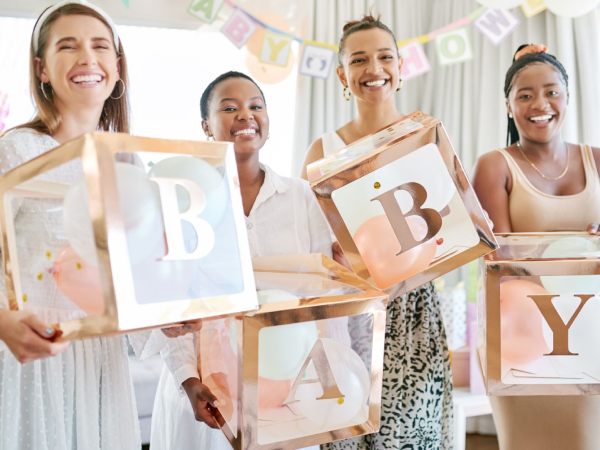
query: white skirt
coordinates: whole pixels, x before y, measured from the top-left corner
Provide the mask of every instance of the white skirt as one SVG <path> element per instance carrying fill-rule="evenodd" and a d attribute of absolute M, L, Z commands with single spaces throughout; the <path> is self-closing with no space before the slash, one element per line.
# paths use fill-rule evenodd
<path fill-rule="evenodd" d="M 5 346 L 0 347 L 0 450 L 139 450 L 142 445 L 127 352 L 125 337 L 99 338 L 72 342 L 69 348 L 57 356 L 21 365 Z M 28 308 L 51 324 L 56 311 L 49 308 Z"/>

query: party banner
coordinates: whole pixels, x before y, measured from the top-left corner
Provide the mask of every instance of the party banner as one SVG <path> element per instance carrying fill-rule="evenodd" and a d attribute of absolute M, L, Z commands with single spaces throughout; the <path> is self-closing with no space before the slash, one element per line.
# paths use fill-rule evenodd
<path fill-rule="evenodd" d="M 299 68 L 299 73 L 303 75 L 319 78 L 327 79 L 331 73 L 331 71 L 336 55 L 335 50 L 319 46 L 308 44 L 304 46 Z"/>
<path fill-rule="evenodd" d="M 260 61 L 266 64 L 270 64 L 283 67 L 287 66 L 291 50 L 291 43 L 293 39 L 290 37 L 268 32 L 264 36 L 263 42 L 260 53 L 259 60 Z"/>
<path fill-rule="evenodd" d="M 413 41 L 399 48 L 399 52 L 403 59 L 402 71 L 401 76 L 404 81 L 411 79 L 424 74 L 431 70 L 431 66 L 421 43 L 417 41 Z"/>
<path fill-rule="evenodd" d="M 440 33 L 435 36 L 435 41 L 440 65 L 444 66 L 467 61 L 473 59 L 473 53 L 468 31 L 466 27 L 463 27 L 458 29 Z"/>
<path fill-rule="evenodd" d="M 225 3 L 225 0 L 192 0 L 192 2 L 188 8 L 188 13 L 201 20 L 207 23 L 212 23 L 216 17 L 219 11 Z"/>
<path fill-rule="evenodd" d="M 526 17 L 530 18 L 542 12 L 547 9 L 547 8 L 543 0 L 526 0 L 521 6 L 523 12 Z"/>
<path fill-rule="evenodd" d="M 236 9 L 221 29 L 221 32 L 235 45 L 240 48 L 245 44 L 256 31 L 258 27 L 243 11 Z"/>
<path fill-rule="evenodd" d="M 489 8 L 480 15 L 474 22 L 475 27 L 494 45 L 497 46 L 512 33 L 513 30 L 519 26 L 520 22 L 518 18 L 513 13 L 508 10 L 501 10 Z"/>
<path fill-rule="evenodd" d="M 8 100 L 7 102 L 8 95 L 7 93 L 0 91 L 0 133 L 4 130 L 6 126 L 5 121 L 6 118 L 9 114 L 10 110 Z"/>

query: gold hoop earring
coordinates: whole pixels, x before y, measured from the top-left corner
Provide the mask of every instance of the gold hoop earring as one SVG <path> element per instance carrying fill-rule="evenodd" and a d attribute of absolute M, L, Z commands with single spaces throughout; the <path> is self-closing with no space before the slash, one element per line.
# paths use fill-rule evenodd
<path fill-rule="evenodd" d="M 351 99 L 351 95 L 352 95 L 351 91 L 349 91 L 347 87 L 344 87 L 343 92 L 343 98 L 347 101 L 349 101 Z M 348 94 L 348 96 L 345 95 Z"/>
<path fill-rule="evenodd" d="M 110 96 L 111 99 L 116 100 L 122 98 L 126 91 L 126 87 L 123 80 L 121 79 L 117 80 L 120 81 L 121 81 L 123 87 L 121 95 L 115 98 L 115 97 Z M 116 88 L 116 85 L 115 86 Z"/>
<path fill-rule="evenodd" d="M 400 91 L 402 89 L 403 83 L 401 77 L 399 80 L 399 84 L 397 90 L 395 91 Z"/>
<path fill-rule="evenodd" d="M 40 83 L 41 90 L 43 95 L 46 99 L 47 101 L 51 101 L 48 97 L 46 93 L 44 88 L 44 84 L 42 80 Z"/>

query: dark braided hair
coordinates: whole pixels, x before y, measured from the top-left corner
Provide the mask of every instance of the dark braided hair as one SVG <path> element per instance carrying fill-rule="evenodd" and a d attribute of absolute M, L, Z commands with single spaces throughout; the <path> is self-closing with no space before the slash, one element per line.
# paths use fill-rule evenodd
<path fill-rule="evenodd" d="M 526 67 L 533 64 L 549 64 L 558 70 L 568 90 L 568 75 L 563 65 L 559 62 L 555 56 L 543 52 L 539 53 L 532 53 L 521 56 L 518 60 L 513 59 L 513 63 L 506 74 L 504 92 L 507 99 L 513 86 L 514 79 L 518 73 Z M 511 145 L 519 141 L 520 137 L 514 119 L 509 117 L 508 118 L 507 141 L 507 146 Z M 516 50 L 518 52 L 529 45 L 522 45 Z"/>
<path fill-rule="evenodd" d="M 380 14 L 376 19 L 370 11 L 369 15 L 364 15 L 362 19 L 358 21 L 350 21 L 345 24 L 343 28 L 343 33 L 339 43 L 338 62 L 341 67 L 342 65 L 343 55 L 345 40 L 352 34 L 359 31 L 377 28 L 384 30 L 391 35 L 395 48 L 396 44 L 396 39 L 392 30 L 380 21 Z"/>
<path fill-rule="evenodd" d="M 207 120 L 209 115 L 209 104 L 212 99 L 211 97 L 214 90 L 217 85 L 226 80 L 232 78 L 241 78 L 246 79 L 252 82 L 258 88 L 260 92 L 266 107 L 266 102 L 265 97 L 261 89 L 258 85 L 252 78 L 245 74 L 240 72 L 234 71 L 230 71 L 220 75 L 210 83 L 204 91 L 201 97 L 200 103 L 200 107 L 201 115 L 202 120 Z"/>

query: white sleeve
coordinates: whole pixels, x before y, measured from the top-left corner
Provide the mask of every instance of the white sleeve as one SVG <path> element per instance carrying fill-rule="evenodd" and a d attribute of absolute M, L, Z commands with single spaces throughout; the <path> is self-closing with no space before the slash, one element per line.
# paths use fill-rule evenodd
<path fill-rule="evenodd" d="M 195 341 L 196 333 L 189 333 L 185 335 L 175 338 L 168 339 L 168 341 L 161 351 L 161 354 L 165 364 L 173 376 L 180 391 L 180 395 L 185 395 L 181 386 L 183 382 L 190 378 L 196 378 L 200 379 L 197 366 L 197 358 L 195 348 Z"/>
<path fill-rule="evenodd" d="M 154 330 L 147 330 L 129 333 L 128 335 L 130 343 L 138 359 L 142 361 L 147 359 L 159 353 L 170 339 L 159 329 Z"/>
<path fill-rule="evenodd" d="M 315 196 L 307 182 L 303 182 L 303 186 L 306 199 L 308 220 L 310 239 L 310 253 L 321 253 L 331 258 L 333 257 L 332 250 L 332 234 L 329 226 Z"/>

